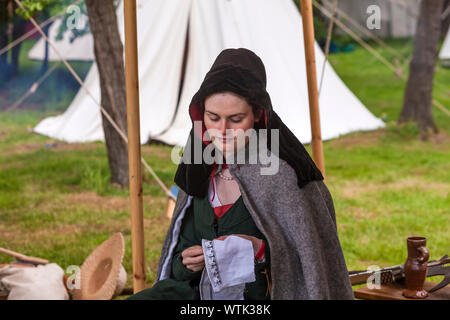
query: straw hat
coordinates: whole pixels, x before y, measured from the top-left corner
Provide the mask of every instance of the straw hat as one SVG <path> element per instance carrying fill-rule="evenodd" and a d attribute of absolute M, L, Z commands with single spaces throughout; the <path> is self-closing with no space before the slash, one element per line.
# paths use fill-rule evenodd
<path fill-rule="evenodd" d="M 112 298 L 116 292 L 120 273 L 123 279 L 122 261 L 124 254 L 124 239 L 120 232 L 115 234 L 94 250 L 83 263 L 79 272 L 80 280 L 80 289 L 76 289 L 72 290 L 72 298 L 75 300 L 108 300 Z"/>
<path fill-rule="evenodd" d="M 118 277 L 117 283 L 114 294 L 113 293 L 113 298 L 121 294 L 125 288 L 126 283 L 127 279 L 127 274 L 125 269 L 122 264 L 121 266 Z"/>

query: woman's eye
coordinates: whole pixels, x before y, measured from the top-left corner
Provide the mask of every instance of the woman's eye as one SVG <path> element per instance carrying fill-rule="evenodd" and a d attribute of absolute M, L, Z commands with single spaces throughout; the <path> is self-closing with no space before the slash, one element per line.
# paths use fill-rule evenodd
<path fill-rule="evenodd" d="M 214 122 L 220 121 L 219 120 L 219 118 L 210 117 L 209 119 Z"/>
<path fill-rule="evenodd" d="M 231 119 L 230 118 L 231 122 L 236 123 L 238 123 L 242 121 L 242 119 Z"/>

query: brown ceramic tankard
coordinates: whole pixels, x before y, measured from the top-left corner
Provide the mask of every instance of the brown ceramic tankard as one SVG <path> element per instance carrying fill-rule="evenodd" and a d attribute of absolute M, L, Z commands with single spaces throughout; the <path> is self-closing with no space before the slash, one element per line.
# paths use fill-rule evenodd
<path fill-rule="evenodd" d="M 403 295 L 408 298 L 419 299 L 427 298 L 428 294 L 423 288 L 426 277 L 428 267 L 427 262 L 429 258 L 429 253 L 426 247 L 426 238 L 417 236 L 407 237 L 407 246 L 408 256 L 404 266 L 404 270 L 407 289 L 403 291 Z"/>

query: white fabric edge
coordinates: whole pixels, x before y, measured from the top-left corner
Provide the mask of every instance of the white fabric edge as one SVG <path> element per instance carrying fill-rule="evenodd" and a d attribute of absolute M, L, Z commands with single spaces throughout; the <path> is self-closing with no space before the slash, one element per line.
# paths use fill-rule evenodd
<path fill-rule="evenodd" d="M 174 227 L 172 233 L 172 239 L 169 248 L 167 256 L 163 264 L 159 280 L 157 281 L 166 279 L 170 277 L 172 257 L 174 249 L 178 242 L 178 238 L 180 233 L 181 228 L 181 224 L 184 217 L 187 209 L 191 204 L 193 197 L 189 195 L 186 204 L 177 218 L 174 224 Z"/>

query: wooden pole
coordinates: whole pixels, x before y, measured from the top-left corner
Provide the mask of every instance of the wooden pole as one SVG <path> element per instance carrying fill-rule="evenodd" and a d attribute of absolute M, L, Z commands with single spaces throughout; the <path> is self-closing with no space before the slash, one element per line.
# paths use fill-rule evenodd
<path fill-rule="evenodd" d="M 127 112 L 128 144 L 129 170 L 130 203 L 131 215 L 132 254 L 133 270 L 133 282 L 134 294 L 146 288 L 145 262 L 144 243 L 143 208 L 142 187 L 141 158 L 140 128 L 139 111 L 139 96 L 138 63 L 137 31 L 136 10 L 136 0 L 124 0 L 124 7 L 125 29 L 125 62 L 126 80 Z"/>
<path fill-rule="evenodd" d="M 311 143 L 312 147 L 313 159 L 316 165 L 322 173 L 325 179 L 325 168 L 322 143 L 320 121 L 317 81 L 315 55 L 314 46 L 315 42 L 313 16 L 312 0 L 300 0 L 303 28 L 307 76 L 309 103 L 310 117 L 312 138 Z"/>

